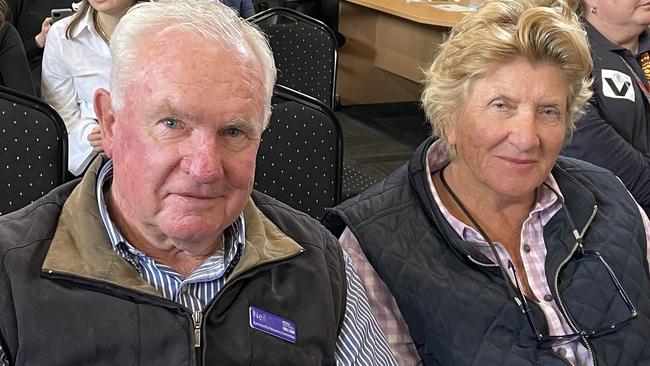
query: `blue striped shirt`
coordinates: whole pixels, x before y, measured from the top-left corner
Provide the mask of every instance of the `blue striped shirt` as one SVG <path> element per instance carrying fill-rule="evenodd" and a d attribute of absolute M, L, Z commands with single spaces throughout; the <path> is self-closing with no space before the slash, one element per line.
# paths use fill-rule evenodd
<path fill-rule="evenodd" d="M 224 233 L 224 250 L 216 252 L 185 279 L 172 268 L 157 262 L 131 245 L 122 235 L 109 216 L 104 199 L 104 191 L 110 184 L 112 177 L 112 161 L 108 161 L 102 168 L 97 179 L 97 199 L 100 213 L 115 252 L 135 267 L 144 279 L 160 292 L 162 296 L 181 304 L 193 312 L 201 311 L 205 306 L 221 289 L 225 280 L 235 267 L 245 246 L 245 229 L 243 212 Z M 371 312 L 365 291 L 348 255 L 344 252 L 347 287 L 347 295 L 344 319 L 337 343 L 336 355 L 337 365 L 397 365 L 386 340 Z"/>

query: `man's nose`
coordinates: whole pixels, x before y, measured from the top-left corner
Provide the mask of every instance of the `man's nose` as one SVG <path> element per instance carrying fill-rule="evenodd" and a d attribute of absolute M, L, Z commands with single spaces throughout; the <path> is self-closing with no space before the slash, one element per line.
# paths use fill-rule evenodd
<path fill-rule="evenodd" d="M 217 143 L 213 138 L 199 139 L 193 146 L 189 146 L 189 153 L 181 160 L 181 168 L 184 173 L 191 175 L 196 182 L 204 184 L 210 183 L 223 176 L 223 172 L 222 157 Z"/>

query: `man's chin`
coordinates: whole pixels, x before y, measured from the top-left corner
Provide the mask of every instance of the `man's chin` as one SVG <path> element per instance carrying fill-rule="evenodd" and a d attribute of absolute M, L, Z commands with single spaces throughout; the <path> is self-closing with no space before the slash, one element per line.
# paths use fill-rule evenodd
<path fill-rule="evenodd" d="M 203 242 L 211 240 L 212 238 L 216 239 L 224 228 L 228 226 L 230 223 L 217 222 L 214 220 L 214 216 L 208 218 L 201 216 L 182 216 L 165 224 L 161 224 L 162 231 L 171 239 L 175 241 L 196 242 Z"/>

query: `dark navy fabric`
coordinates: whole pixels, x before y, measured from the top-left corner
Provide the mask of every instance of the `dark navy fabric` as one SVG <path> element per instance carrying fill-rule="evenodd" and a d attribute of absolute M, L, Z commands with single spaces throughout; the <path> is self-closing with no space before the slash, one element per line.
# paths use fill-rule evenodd
<path fill-rule="evenodd" d="M 430 192 L 426 175 L 426 153 L 433 140 L 428 139 L 416 152 L 412 160 L 366 192 L 329 211 L 323 222 L 337 236 L 348 226 L 359 241 L 366 256 L 394 296 L 420 355 L 426 365 L 568 365 L 567 361 L 551 350 L 539 348 L 526 319 L 506 291 L 504 280 L 497 267 L 490 263 L 481 263 L 485 258 L 472 252 L 443 217 Z M 597 205 L 596 213 L 584 236 L 584 248 L 598 250 L 608 262 L 641 314 L 631 324 L 613 333 L 587 342 L 599 365 L 650 365 L 650 287 L 644 230 L 638 208 L 620 182 L 609 171 L 573 159 L 560 157 L 552 173 L 558 183 L 565 198 L 565 203 L 576 227 L 582 230 L 590 220 Z M 570 319 L 582 329 L 597 327 L 627 318 L 629 314 L 605 271 L 599 266 L 580 264 L 568 259 L 575 245 L 572 229 L 564 211 L 559 211 L 545 226 L 544 237 L 547 248 L 546 269 L 553 295 L 568 309 Z M 545 318 L 539 307 L 530 301 L 537 326 L 547 333 Z"/>
<path fill-rule="evenodd" d="M 254 15 L 255 13 L 253 5 L 252 0 L 219 0 L 224 4 L 238 11 L 239 16 L 243 18 L 247 18 Z"/>
<path fill-rule="evenodd" d="M 628 50 L 612 43 L 587 22 L 584 23 L 588 34 L 593 65 L 592 77 L 594 94 L 587 106 L 585 115 L 576 123 L 576 129 L 572 140 L 561 154 L 590 162 L 610 170 L 620 178 L 646 213 L 650 213 L 650 105 L 632 73 L 625 63 L 629 65 L 641 81 L 648 85 L 637 56 L 646 51 L 650 51 L 650 35 L 648 31 L 644 32 L 639 39 L 639 51 L 636 56 Z"/>

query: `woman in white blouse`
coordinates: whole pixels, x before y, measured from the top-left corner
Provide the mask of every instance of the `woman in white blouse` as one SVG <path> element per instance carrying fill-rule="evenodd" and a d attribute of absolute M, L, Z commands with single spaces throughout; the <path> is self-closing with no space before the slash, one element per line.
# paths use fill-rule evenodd
<path fill-rule="evenodd" d="M 75 175 L 80 175 L 97 153 L 103 151 L 99 129 L 93 107 L 93 98 L 95 90 L 99 88 L 108 89 L 111 64 L 111 58 L 108 44 L 112 33 L 119 20 L 135 2 L 135 0 L 83 0 L 77 13 L 52 25 L 48 37 L 43 57 L 41 94 L 43 99 L 52 105 L 59 113 L 65 122 L 68 133 L 68 170 Z"/>

